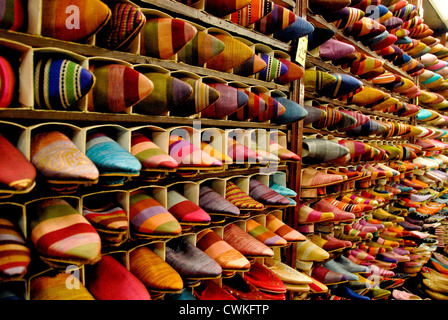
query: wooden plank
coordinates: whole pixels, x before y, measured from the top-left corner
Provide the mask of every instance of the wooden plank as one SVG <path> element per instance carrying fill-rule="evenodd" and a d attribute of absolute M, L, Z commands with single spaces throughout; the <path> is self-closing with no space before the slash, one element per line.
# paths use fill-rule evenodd
<path fill-rule="evenodd" d="M 167 125 L 192 125 L 199 122 L 201 126 L 226 128 L 257 128 L 281 130 L 286 130 L 288 126 L 268 123 L 222 120 L 216 119 L 194 118 L 183 117 L 163 116 L 140 115 L 134 114 L 111 114 L 91 112 L 63 111 L 29 110 L 31 109 L 0 109 L 0 119 L 25 120 L 29 122 L 52 121 L 84 122 L 105 123 L 121 123 L 144 124 Z"/>

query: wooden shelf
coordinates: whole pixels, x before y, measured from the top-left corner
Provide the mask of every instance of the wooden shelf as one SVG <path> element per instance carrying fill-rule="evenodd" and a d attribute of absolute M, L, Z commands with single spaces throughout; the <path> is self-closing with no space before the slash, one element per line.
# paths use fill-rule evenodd
<path fill-rule="evenodd" d="M 260 173 L 270 174 L 271 173 L 288 170 L 288 164 L 281 163 L 277 166 L 252 166 L 248 168 L 229 169 L 220 171 L 200 172 L 197 175 L 186 178 L 179 178 L 180 176 L 175 173 L 171 173 L 165 177 L 153 182 L 149 182 L 135 178 L 127 182 L 122 187 L 109 187 L 109 188 L 98 185 L 86 186 L 80 186 L 77 191 L 69 196 L 80 197 L 86 194 L 97 193 L 105 190 L 116 191 L 128 191 L 142 186 L 155 185 L 165 186 L 182 180 L 193 181 L 198 181 L 209 178 L 223 178 L 235 176 L 247 176 Z M 39 181 L 35 188 L 31 192 L 24 194 L 18 194 L 14 195 L 8 199 L 8 202 L 21 203 L 25 203 L 34 199 L 54 196 L 54 191 L 48 189 L 44 181 Z"/>
<path fill-rule="evenodd" d="M 201 126 L 226 128 L 257 128 L 283 130 L 287 129 L 287 125 L 278 125 L 269 123 L 257 122 L 233 121 L 213 119 L 164 116 L 158 116 L 131 114 L 121 114 L 89 112 L 65 111 L 51 111 L 41 110 L 19 109 L 0 109 L 0 118 L 4 120 L 8 119 L 23 120 L 30 122 L 53 121 L 83 122 L 94 123 L 114 123 L 143 124 L 166 125 L 192 125 L 196 122 L 200 122 Z"/>
<path fill-rule="evenodd" d="M 211 76 L 223 79 L 227 81 L 238 81 L 253 86 L 261 86 L 270 90 L 289 91 L 291 86 L 285 85 L 280 85 L 273 82 L 266 82 L 254 78 L 239 76 L 234 74 L 222 72 L 195 66 L 188 65 L 184 63 L 179 63 L 169 60 L 162 60 L 133 53 L 126 52 L 114 51 L 90 45 L 64 41 L 46 37 L 11 31 L 4 30 L 0 30 L 0 38 L 4 38 L 13 41 L 19 42 L 30 46 L 39 48 L 44 47 L 53 47 L 73 52 L 86 57 L 103 57 L 127 61 L 132 64 L 150 64 L 162 67 L 172 71 L 177 71 L 179 70 L 191 72 L 203 76 Z"/>
<path fill-rule="evenodd" d="M 186 19 L 191 19 L 206 27 L 214 27 L 222 29 L 234 35 L 246 38 L 254 42 L 260 42 L 272 48 L 290 52 L 292 48 L 290 44 L 281 41 L 242 26 L 236 24 L 228 20 L 214 16 L 208 13 L 172 0 L 143 0 L 134 2 L 143 8 L 151 6 L 157 8 L 170 11 L 170 15 L 176 14 Z"/>
<path fill-rule="evenodd" d="M 307 14 L 309 22 L 313 23 L 317 27 L 321 27 L 329 29 L 335 32 L 335 39 L 345 42 L 354 46 L 358 52 L 363 53 L 367 55 L 384 61 L 384 68 L 389 71 L 395 74 L 399 75 L 408 79 L 413 80 L 413 78 L 405 72 L 394 65 L 377 54 L 369 48 L 358 41 L 351 37 L 346 36 L 343 32 L 331 23 L 327 22 L 323 17 L 317 15 L 311 14 L 309 11 Z"/>

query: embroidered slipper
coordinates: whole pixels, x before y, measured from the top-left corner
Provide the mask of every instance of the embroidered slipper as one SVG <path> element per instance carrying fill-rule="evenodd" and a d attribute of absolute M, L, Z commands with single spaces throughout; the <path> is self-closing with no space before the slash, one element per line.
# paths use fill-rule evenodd
<path fill-rule="evenodd" d="M 67 184 L 73 184 L 77 185 L 84 184 L 89 185 L 97 183 L 99 178 L 99 171 L 94 163 L 90 160 L 88 156 L 82 153 L 77 147 L 67 136 L 60 132 L 56 131 L 38 133 L 31 139 L 31 150 L 30 159 L 38 171 L 43 175 L 45 179 L 50 185 Z"/>

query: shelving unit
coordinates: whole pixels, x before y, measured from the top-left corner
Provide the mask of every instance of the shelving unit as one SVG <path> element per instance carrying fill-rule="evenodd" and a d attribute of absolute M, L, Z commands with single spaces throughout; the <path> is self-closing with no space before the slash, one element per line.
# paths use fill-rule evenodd
<path fill-rule="evenodd" d="M 197 116 L 186 117 L 146 115 L 131 113 L 107 113 L 83 111 L 58 111 L 27 108 L 13 108 L 0 109 L 0 120 L 26 127 L 44 123 L 67 124 L 81 127 L 117 124 L 129 130 L 135 127 L 149 125 L 167 129 L 180 126 L 193 126 L 197 124 L 205 128 L 234 129 L 260 129 L 284 132 L 289 150 L 298 152 L 300 144 L 299 136 L 300 124 L 283 125 L 267 122 L 241 121 L 201 118 Z M 222 72 L 169 60 L 162 60 L 132 52 L 109 50 L 91 44 L 69 42 L 27 33 L 4 30 L 0 30 L 0 39 L 5 39 L 34 48 L 54 48 L 77 54 L 84 57 L 96 57 L 122 61 L 132 65 L 143 64 L 152 65 L 172 71 L 186 71 L 202 77 L 214 77 L 229 82 L 238 82 L 250 86 L 262 87 L 268 90 L 276 90 L 286 93 L 292 101 L 303 101 L 300 84 L 280 85 L 274 82 L 267 82 L 226 72 Z M 85 187 L 81 186 L 76 192 L 69 195 L 58 194 L 38 182 L 36 187 L 28 194 L 16 194 L 0 203 L 4 205 L 11 203 L 21 206 L 34 200 L 57 197 L 73 199 L 78 202 L 78 210 L 82 211 L 82 199 L 86 196 L 104 192 L 121 193 L 125 204 L 129 202 L 129 192 L 137 188 L 156 186 L 164 188 L 170 185 L 187 181 L 196 184 L 208 179 L 228 179 L 236 177 L 243 177 L 247 179 L 261 175 L 266 177 L 277 172 L 285 172 L 290 177 L 287 181 L 289 187 L 296 189 L 300 184 L 300 164 L 280 162 L 269 166 L 262 166 L 253 164 L 217 171 L 201 171 L 186 177 L 172 173 L 151 182 L 133 179 L 125 183 L 122 187 L 106 188 L 96 185 Z M 169 0 L 149 0 L 133 2 L 144 9 L 155 9 L 207 28 L 211 27 L 223 30 L 234 36 L 246 39 L 254 43 L 262 43 L 273 49 L 293 54 L 295 43 L 285 43 L 247 28 L 235 24 L 227 20 L 213 16 L 203 11 Z M 267 206 L 264 211 L 255 211 L 234 218 L 220 219 L 207 226 L 185 230 L 180 236 L 190 238 L 194 244 L 197 233 L 212 228 L 222 235 L 222 229 L 226 224 L 238 222 L 244 226 L 246 220 L 261 217 L 279 208 Z M 129 230 L 128 240 L 118 246 L 103 245 L 103 254 L 121 254 L 137 246 L 146 245 L 155 246 L 156 251 L 163 259 L 167 239 L 154 237 L 150 239 L 134 241 Z M 53 272 L 36 257 L 25 278 L 19 280 L 29 286 L 31 278 Z M 287 247 L 274 249 L 278 259 L 293 261 L 294 243 Z M 285 222 L 294 221 L 293 208 L 281 208 Z M 287 0 L 277 2 L 295 10 L 295 2 Z M 82 274 L 86 272 L 85 266 L 80 266 Z M 23 219 L 28 220 L 25 207 Z M 161 297 L 156 292 L 152 292 L 155 298 Z M 29 288 L 27 288 L 27 294 L 29 299 Z M 125 211 L 130 211 L 128 206 Z"/>

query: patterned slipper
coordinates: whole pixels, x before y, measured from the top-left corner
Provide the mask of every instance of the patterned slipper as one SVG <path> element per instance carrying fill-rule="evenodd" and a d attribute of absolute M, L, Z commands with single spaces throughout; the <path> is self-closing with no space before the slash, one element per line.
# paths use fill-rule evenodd
<path fill-rule="evenodd" d="M 39 172 L 44 176 L 48 183 L 53 184 L 58 184 L 62 183 L 71 184 L 96 184 L 99 178 L 99 171 L 93 162 L 86 155 L 82 153 L 68 137 L 62 133 L 57 131 L 50 131 L 37 134 L 32 138 L 31 145 L 31 153 L 30 157 L 31 161 Z M 76 159 L 76 162 L 68 161 L 68 159 Z M 49 159 L 55 159 L 50 162 Z"/>
<path fill-rule="evenodd" d="M 276 192 L 256 179 L 252 178 L 249 182 L 249 196 L 257 201 L 267 205 L 289 205 L 289 200 L 280 194 Z"/>
<path fill-rule="evenodd" d="M 142 29 L 146 21 L 145 15 L 141 12 L 137 6 L 125 3 L 116 3 L 111 5 L 111 9 L 112 15 L 108 23 L 100 30 L 96 40 L 97 41 L 96 45 L 113 50 L 127 50 Z"/>
<path fill-rule="evenodd" d="M 53 110 L 63 110 L 68 109 L 79 101 L 89 93 L 96 83 L 96 76 L 90 71 L 82 67 L 78 63 L 65 59 L 54 59 L 50 58 L 38 60 L 34 71 L 35 83 L 34 89 L 35 97 L 35 102 L 38 108 Z M 67 75 L 72 75 L 71 77 Z"/>

